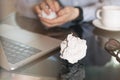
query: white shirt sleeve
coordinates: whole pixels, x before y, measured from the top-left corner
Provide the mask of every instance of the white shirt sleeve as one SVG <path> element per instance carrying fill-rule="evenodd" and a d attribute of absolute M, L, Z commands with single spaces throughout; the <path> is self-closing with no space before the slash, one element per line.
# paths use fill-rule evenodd
<path fill-rule="evenodd" d="M 34 12 L 33 9 L 34 6 L 42 1 L 43 0 L 16 0 L 15 7 L 17 12 L 23 16 L 31 18 L 37 18 L 37 17 Z"/>
<path fill-rule="evenodd" d="M 60 0 L 61 4 L 63 4 L 63 6 L 79 6 L 83 8 L 83 14 L 84 20 L 82 21 L 90 21 L 96 18 L 96 14 L 95 16 L 96 10 L 100 7 L 101 7 L 102 4 L 100 0 Z"/>
<path fill-rule="evenodd" d="M 92 5 L 91 6 L 87 5 L 83 7 L 82 6 L 83 10 L 84 21 L 88 21 L 92 20 L 96 18 L 96 10 L 103 6 L 110 5 L 116 5 L 120 6 L 120 0 L 100 0 L 98 1 Z M 80 1 L 81 0 L 79 0 L 79 1 Z"/>
<path fill-rule="evenodd" d="M 96 18 L 96 10 L 102 6 L 102 4 L 100 3 L 96 3 L 94 4 L 89 6 L 81 7 L 83 8 L 83 12 L 84 20 L 82 21 L 90 21 Z"/>

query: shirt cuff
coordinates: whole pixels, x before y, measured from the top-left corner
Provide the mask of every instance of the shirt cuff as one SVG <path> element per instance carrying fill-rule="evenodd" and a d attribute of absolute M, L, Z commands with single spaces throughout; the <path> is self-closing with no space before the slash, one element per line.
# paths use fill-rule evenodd
<path fill-rule="evenodd" d="M 78 24 L 82 22 L 83 20 L 83 9 L 80 7 L 74 7 L 79 9 L 79 15 L 76 19 L 72 21 L 73 23 Z"/>

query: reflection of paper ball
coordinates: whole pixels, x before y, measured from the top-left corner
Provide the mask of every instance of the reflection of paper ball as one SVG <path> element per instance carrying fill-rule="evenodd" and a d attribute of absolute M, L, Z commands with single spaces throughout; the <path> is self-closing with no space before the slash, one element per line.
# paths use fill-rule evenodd
<path fill-rule="evenodd" d="M 52 10 L 48 10 L 50 11 L 50 14 L 47 14 L 43 11 L 42 10 L 41 17 L 49 19 L 53 19 L 57 17 L 56 13 L 51 11 Z"/>

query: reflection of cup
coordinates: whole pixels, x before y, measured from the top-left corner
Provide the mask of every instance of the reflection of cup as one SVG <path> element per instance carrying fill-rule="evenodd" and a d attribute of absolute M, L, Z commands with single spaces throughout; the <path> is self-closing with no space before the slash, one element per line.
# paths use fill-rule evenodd
<path fill-rule="evenodd" d="M 97 15 L 97 17 L 101 22 L 104 26 L 109 27 L 120 27 L 120 6 L 103 6 L 101 9 L 97 10 L 96 17 Z"/>

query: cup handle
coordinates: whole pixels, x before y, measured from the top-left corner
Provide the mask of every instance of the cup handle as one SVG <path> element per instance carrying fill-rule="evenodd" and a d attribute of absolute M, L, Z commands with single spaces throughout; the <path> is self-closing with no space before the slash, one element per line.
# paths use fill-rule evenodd
<path fill-rule="evenodd" d="M 101 19 L 101 14 L 102 10 L 100 8 L 98 11 L 97 9 L 96 16 L 98 19 Z"/>

